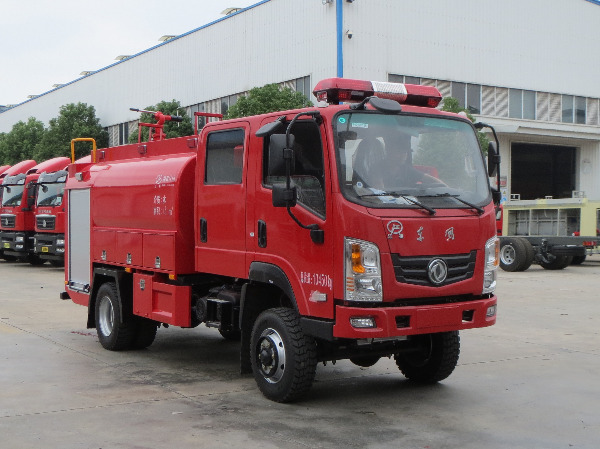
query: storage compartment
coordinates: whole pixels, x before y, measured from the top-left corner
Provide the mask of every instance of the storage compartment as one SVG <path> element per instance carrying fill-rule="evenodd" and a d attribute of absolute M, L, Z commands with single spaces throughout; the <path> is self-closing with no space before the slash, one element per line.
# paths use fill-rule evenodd
<path fill-rule="evenodd" d="M 116 254 L 116 258 L 114 262 L 122 264 L 137 266 L 142 266 L 143 262 L 143 251 L 142 246 L 143 238 L 141 233 L 125 232 L 116 232 L 116 246 L 115 250 Z"/>
<path fill-rule="evenodd" d="M 94 244 L 92 251 L 92 257 L 94 261 L 101 262 L 117 262 L 116 257 L 116 231 L 106 231 L 94 230 L 92 240 Z"/>
<path fill-rule="evenodd" d="M 168 284 L 157 280 L 156 275 L 146 274 L 134 273 L 133 278 L 134 282 L 133 307 L 134 314 L 160 322 L 183 327 L 190 327 L 191 323 L 191 292 L 189 286 L 180 286 Z"/>
<path fill-rule="evenodd" d="M 175 245 L 175 235 L 155 234 L 144 234 L 143 239 L 143 263 L 144 267 L 152 269 L 169 270 L 171 271 L 175 269 L 175 260 L 176 256 Z"/>

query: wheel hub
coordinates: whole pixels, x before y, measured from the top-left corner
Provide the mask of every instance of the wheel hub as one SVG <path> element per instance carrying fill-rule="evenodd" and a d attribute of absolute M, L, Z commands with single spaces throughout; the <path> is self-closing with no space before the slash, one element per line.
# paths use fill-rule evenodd
<path fill-rule="evenodd" d="M 257 350 L 257 359 L 259 368 L 262 374 L 268 382 L 273 383 L 279 382 L 283 376 L 285 368 L 285 348 L 281 337 L 278 332 L 273 329 L 267 329 L 262 332 L 259 340 Z"/>

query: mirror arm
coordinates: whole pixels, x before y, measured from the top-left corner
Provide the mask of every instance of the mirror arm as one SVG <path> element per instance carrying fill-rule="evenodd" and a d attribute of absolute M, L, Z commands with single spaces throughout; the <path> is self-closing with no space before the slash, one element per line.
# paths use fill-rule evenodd
<path fill-rule="evenodd" d="M 284 158 L 286 162 L 286 189 L 291 189 L 291 159 L 293 156 L 293 149 L 291 148 L 291 142 L 290 137 L 293 126 L 298 119 L 303 116 L 308 116 L 313 117 L 318 124 L 322 123 L 322 118 L 319 111 L 308 111 L 299 113 L 291 120 L 286 130 L 286 144 L 287 148 L 284 151 Z M 310 230 L 311 239 L 315 243 L 320 244 L 324 242 L 324 231 L 319 228 L 318 224 L 305 225 L 301 223 L 291 210 L 289 204 L 286 208 L 289 215 L 301 228 Z"/>

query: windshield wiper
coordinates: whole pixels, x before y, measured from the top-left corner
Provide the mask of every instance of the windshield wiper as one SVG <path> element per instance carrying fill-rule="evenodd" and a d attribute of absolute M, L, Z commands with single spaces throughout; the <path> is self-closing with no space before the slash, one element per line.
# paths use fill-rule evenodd
<path fill-rule="evenodd" d="M 429 195 L 425 195 L 423 196 L 432 197 L 451 197 L 455 199 L 465 205 L 477 211 L 480 215 L 484 213 L 484 209 L 476 205 L 465 200 L 460 198 L 460 195 L 456 194 L 444 193 L 439 193 L 441 194 Z"/>
<path fill-rule="evenodd" d="M 436 210 L 402 193 L 398 192 L 381 192 L 377 193 L 359 195 L 359 198 L 370 197 L 375 197 L 390 196 L 398 198 L 399 197 L 425 210 L 429 212 L 430 215 L 436 215 Z"/>

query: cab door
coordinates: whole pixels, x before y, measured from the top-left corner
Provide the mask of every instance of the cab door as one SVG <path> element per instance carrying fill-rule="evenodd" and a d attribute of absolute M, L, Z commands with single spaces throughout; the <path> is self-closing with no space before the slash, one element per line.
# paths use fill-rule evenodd
<path fill-rule="evenodd" d="M 249 241 L 250 250 L 255 251 L 254 265 L 266 270 L 283 273 L 293 293 L 301 315 L 329 318 L 333 318 L 333 243 L 334 239 L 330 168 L 325 151 L 327 143 L 323 128 L 311 119 L 297 121 L 291 131 L 295 138 L 294 149 L 294 169 L 290 182 L 296 187 L 298 194 L 296 206 L 290 209 L 295 218 L 304 225 L 318 225 L 324 232 L 324 242 L 316 243 L 312 240 L 310 231 L 301 227 L 289 214 L 285 207 L 274 207 L 272 200 L 273 184 L 285 182 L 285 176 L 268 174 L 270 136 L 263 137 L 262 157 L 257 158 L 255 170 L 258 175 L 255 195 L 252 234 L 254 238 Z M 260 125 L 270 122 L 272 118 Z M 279 277 L 276 282 L 282 282 Z"/>
<path fill-rule="evenodd" d="M 204 145 L 200 145 L 197 171 L 196 221 L 195 225 L 196 239 L 196 271 L 236 277 L 247 278 L 246 258 L 246 162 L 245 151 L 248 145 L 248 123 L 241 122 L 234 127 L 225 128 L 214 127 L 203 137 Z"/>

